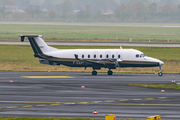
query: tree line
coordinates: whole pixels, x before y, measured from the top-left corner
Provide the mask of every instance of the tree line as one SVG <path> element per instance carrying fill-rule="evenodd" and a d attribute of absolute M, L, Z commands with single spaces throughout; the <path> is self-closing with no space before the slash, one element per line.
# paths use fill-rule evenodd
<path fill-rule="evenodd" d="M 173 6 L 169 4 L 162 5 L 162 6 L 155 3 L 148 4 L 145 2 L 140 2 L 125 4 L 118 5 L 112 2 L 111 3 L 107 0 L 99 1 L 96 5 L 92 5 L 88 3 L 86 5 L 78 6 L 80 8 L 75 7 L 73 3 L 69 0 L 65 0 L 62 4 L 53 5 L 49 4 L 44 8 L 40 6 L 36 5 L 32 5 L 26 6 L 23 10 L 25 11 L 23 12 L 16 12 L 8 11 L 8 8 L 5 6 L 0 6 L 0 21 L 20 21 L 35 22 L 33 21 L 40 22 L 102 22 L 123 23 L 179 23 L 180 21 L 180 4 Z M 108 14 L 103 14 L 103 13 L 107 13 Z"/>

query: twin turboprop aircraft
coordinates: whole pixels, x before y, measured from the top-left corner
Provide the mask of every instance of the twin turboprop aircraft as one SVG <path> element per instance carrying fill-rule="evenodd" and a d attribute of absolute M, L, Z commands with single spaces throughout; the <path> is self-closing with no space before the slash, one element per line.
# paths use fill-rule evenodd
<path fill-rule="evenodd" d="M 109 68 L 108 75 L 112 75 L 114 73 L 110 70 L 112 69 L 116 69 L 118 67 L 154 67 L 159 66 L 159 71 L 158 75 L 160 76 L 164 75 L 162 73 L 161 66 L 165 63 L 157 59 L 146 56 L 145 54 L 140 51 L 133 49 L 82 49 L 58 49 L 51 47 L 46 44 L 42 38 L 42 35 L 20 35 L 21 39 L 21 42 L 23 42 L 26 36 L 28 38 L 32 48 L 34 52 L 34 56 L 39 58 L 40 63 L 44 64 L 55 65 L 63 65 L 71 67 L 83 67 L 85 68 L 89 67 L 93 68 L 92 75 L 97 75 L 97 71 L 95 70 L 98 70 L 102 68 Z"/>

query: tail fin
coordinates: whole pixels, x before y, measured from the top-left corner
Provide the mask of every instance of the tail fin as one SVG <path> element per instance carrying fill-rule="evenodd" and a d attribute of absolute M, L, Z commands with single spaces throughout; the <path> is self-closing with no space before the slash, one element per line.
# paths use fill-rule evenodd
<path fill-rule="evenodd" d="M 25 37 L 28 37 L 30 43 L 32 47 L 35 54 L 41 54 L 51 52 L 50 48 L 49 47 L 44 41 L 42 38 L 42 35 L 21 35 L 21 42 L 23 42 Z"/>
<path fill-rule="evenodd" d="M 40 63 L 44 64 L 55 65 L 60 65 L 60 63 L 51 61 L 50 58 L 52 58 L 51 53 L 52 52 L 59 50 L 59 49 L 54 48 L 47 45 L 42 38 L 42 35 L 20 35 L 21 39 L 21 43 L 22 41 L 23 43 L 26 36 L 28 38 L 32 48 L 34 52 L 34 56 L 39 58 Z"/>

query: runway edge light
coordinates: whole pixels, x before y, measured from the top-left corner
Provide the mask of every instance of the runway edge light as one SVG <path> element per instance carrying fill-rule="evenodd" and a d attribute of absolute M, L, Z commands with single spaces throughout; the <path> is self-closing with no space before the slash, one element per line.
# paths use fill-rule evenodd
<path fill-rule="evenodd" d="M 94 114 L 98 114 L 98 113 L 95 109 L 93 113 Z"/>
<path fill-rule="evenodd" d="M 175 83 L 175 80 L 173 78 L 172 83 Z"/>
<path fill-rule="evenodd" d="M 156 116 L 151 116 L 146 118 L 146 120 L 161 120 L 161 116 L 159 115 L 154 115 Z"/>
<path fill-rule="evenodd" d="M 161 90 L 161 93 L 164 93 L 165 91 L 166 90 Z"/>
<path fill-rule="evenodd" d="M 13 80 L 8 81 L 11 83 L 13 83 Z"/>
<path fill-rule="evenodd" d="M 111 114 L 109 115 L 105 115 L 105 120 L 116 120 L 116 114 Z"/>

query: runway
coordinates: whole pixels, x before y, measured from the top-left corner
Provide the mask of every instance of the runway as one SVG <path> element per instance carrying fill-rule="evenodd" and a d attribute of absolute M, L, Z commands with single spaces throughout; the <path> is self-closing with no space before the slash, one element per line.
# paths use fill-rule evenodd
<path fill-rule="evenodd" d="M 110 42 L 112 43 L 106 42 L 47 42 L 49 41 L 45 42 L 49 45 L 75 45 L 90 46 L 136 46 L 151 47 L 180 47 L 180 44 L 178 43 L 134 43 L 128 42 L 130 43 L 116 42 Z M 29 45 L 31 44 L 27 41 L 23 42 L 17 41 L 0 41 L 0 44 L 5 45 Z"/>
<path fill-rule="evenodd" d="M 81 118 L 79 117 L 88 118 L 104 118 L 106 114 L 116 114 L 117 119 L 124 118 L 137 118 L 144 119 L 149 116 L 156 115 L 161 115 L 163 120 L 170 119 L 179 119 L 180 117 L 179 110 L 180 112 L 180 94 L 179 90 L 171 90 L 165 89 L 165 93 L 161 93 L 161 89 L 150 88 L 134 87 L 125 86 L 128 84 L 171 84 L 172 79 L 176 80 L 176 82 L 180 82 L 180 75 L 170 75 L 166 74 L 162 77 L 152 74 L 122 74 L 116 73 L 112 76 L 109 76 L 105 73 L 100 73 L 96 76 L 92 76 L 91 73 L 78 73 L 56 72 L 50 72 L 52 73 L 44 72 L 6 72 L 0 71 L 0 115 L 5 117 L 10 116 L 22 116 L 45 117 L 60 117 Z M 98 114 L 93 114 L 94 109 L 98 111 Z M 85 87 L 83 90 L 81 87 L 83 84 Z M 12 79 L 13 83 L 8 82 Z"/>

